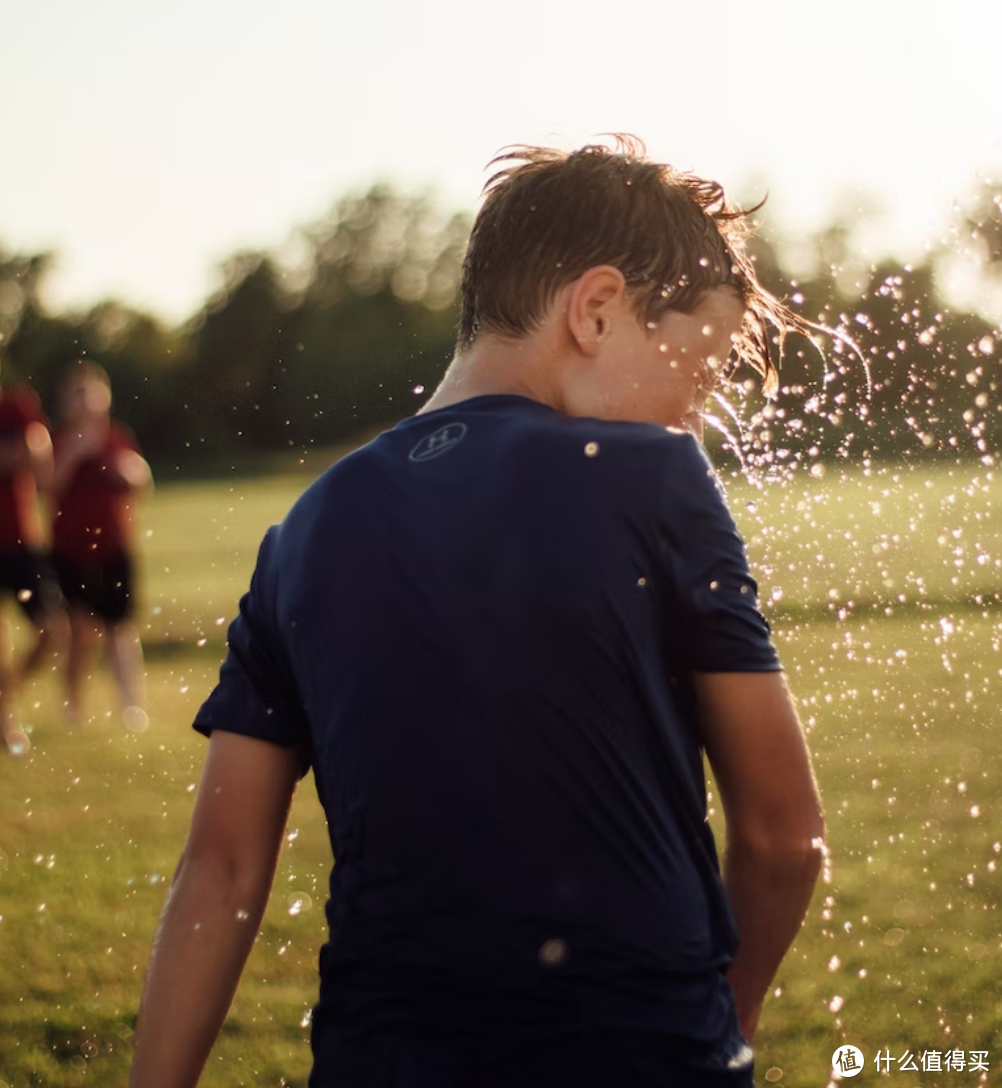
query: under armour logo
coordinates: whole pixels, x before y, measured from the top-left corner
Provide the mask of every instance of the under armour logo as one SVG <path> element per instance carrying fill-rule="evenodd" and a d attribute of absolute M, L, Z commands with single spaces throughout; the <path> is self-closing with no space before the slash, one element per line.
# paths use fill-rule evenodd
<path fill-rule="evenodd" d="M 451 450 L 465 437 L 467 430 L 467 424 L 460 422 L 454 422 L 440 428 L 420 441 L 409 453 L 409 460 L 413 462 L 423 462 L 439 456 Z"/>

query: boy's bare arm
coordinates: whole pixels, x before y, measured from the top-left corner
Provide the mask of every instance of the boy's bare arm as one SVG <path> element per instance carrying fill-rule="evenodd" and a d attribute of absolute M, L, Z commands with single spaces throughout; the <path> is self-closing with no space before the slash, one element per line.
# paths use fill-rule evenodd
<path fill-rule="evenodd" d="M 37 421 L 29 424 L 25 434 L 25 445 L 28 457 L 29 466 L 35 478 L 37 487 L 42 491 L 46 491 L 51 485 L 53 473 L 53 447 L 50 433 L 45 425 Z"/>
<path fill-rule="evenodd" d="M 743 1033 L 752 1041 L 766 992 L 784 956 L 803 922 L 823 858 L 824 821 L 807 745 L 782 673 L 697 674 L 695 680 L 704 745 L 718 786 L 727 825 L 724 879 L 740 938 L 740 949 L 727 976 L 734 991 Z"/>
<path fill-rule="evenodd" d="M 134 1088 L 188 1088 L 195 1085 L 224 1020 L 268 899 L 300 765 L 300 753 L 236 734 L 218 731 L 212 734 L 189 835 L 155 936 L 140 1009 L 134 1061 L 129 1084 Z"/>

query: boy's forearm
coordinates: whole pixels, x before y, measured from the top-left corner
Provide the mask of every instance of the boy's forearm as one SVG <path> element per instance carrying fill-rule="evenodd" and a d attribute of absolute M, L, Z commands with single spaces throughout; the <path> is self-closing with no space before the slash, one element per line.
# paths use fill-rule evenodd
<path fill-rule="evenodd" d="M 155 936 L 140 1009 L 134 1062 L 129 1083 L 131 1088 L 191 1088 L 197 1081 L 225 1018 L 259 925 L 270 890 L 271 873 L 241 888 L 224 870 L 210 864 L 183 860 L 176 875 Z"/>
<path fill-rule="evenodd" d="M 728 973 L 744 1035 L 750 1042 L 754 1036 L 765 995 L 786 952 L 796 937 L 807 911 L 822 862 L 822 846 L 818 841 L 807 850 L 790 853 L 773 853 L 754 849 L 744 844 L 730 844 L 725 858 L 724 878 L 740 941 L 739 950 Z"/>

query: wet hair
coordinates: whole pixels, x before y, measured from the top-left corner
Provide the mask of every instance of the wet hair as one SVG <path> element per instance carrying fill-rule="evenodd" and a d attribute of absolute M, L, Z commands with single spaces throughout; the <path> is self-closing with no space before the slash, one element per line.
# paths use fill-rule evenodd
<path fill-rule="evenodd" d="M 484 200 L 473 227 L 463 267 L 458 348 L 469 348 L 481 332 L 520 338 L 538 328 L 558 291 L 593 267 L 610 264 L 622 273 L 639 320 L 656 323 L 669 310 L 692 312 L 709 289 L 726 285 L 736 287 L 745 305 L 745 316 L 735 347 L 736 358 L 757 370 L 768 393 L 775 389 L 778 374 L 770 347 L 770 326 L 775 330 L 778 356 L 786 333 L 803 327 L 804 321 L 760 285 L 744 243 L 752 231 L 747 217 L 762 205 L 746 210 L 730 205 L 720 184 L 647 159 L 644 143 L 635 136 L 614 134 L 610 146 L 588 145 L 570 153 L 543 147 L 515 146 L 502 149 L 487 168 L 498 167 L 484 186 Z"/>

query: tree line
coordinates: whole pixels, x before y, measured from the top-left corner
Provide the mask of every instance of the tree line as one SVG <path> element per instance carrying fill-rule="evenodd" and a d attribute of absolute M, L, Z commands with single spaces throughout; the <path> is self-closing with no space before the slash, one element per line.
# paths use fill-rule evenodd
<path fill-rule="evenodd" d="M 338 201 L 326 216 L 298 231 L 298 258 L 290 263 L 267 251 L 240 251 L 223 264 L 220 287 L 190 320 L 177 327 L 110 299 L 81 312 L 50 313 L 42 303 L 44 280 L 52 268 L 53 255 L 0 252 L 0 353 L 4 386 L 28 381 L 54 413 L 59 375 L 69 362 L 85 357 L 105 366 L 113 382 L 117 415 L 135 429 L 161 479 L 254 468 L 281 452 L 311 464 L 330 446 L 349 443 L 412 413 L 436 384 L 452 355 L 457 317 L 457 288 L 471 218 L 443 211 L 433 200 L 380 185 Z M 908 266 L 892 258 L 857 268 L 853 260 L 852 231 L 845 222 L 835 222 L 808 240 L 808 273 L 793 276 L 783 245 L 760 234 L 751 242 L 759 277 L 812 326 L 806 336 L 790 335 L 781 363 L 779 397 L 767 405 L 751 394 L 734 419 L 725 403 L 717 413 L 731 444 L 761 460 L 975 458 L 990 464 L 999 443 L 998 356 L 1002 334 L 985 316 L 949 306 L 941 286 L 943 268 L 956 256 L 958 243 L 929 248 L 921 261 Z M 1002 196 L 987 184 L 956 225 L 966 247 L 980 258 L 983 277 L 1002 279 Z M 740 374 L 736 383 L 727 401 L 743 400 Z"/>

